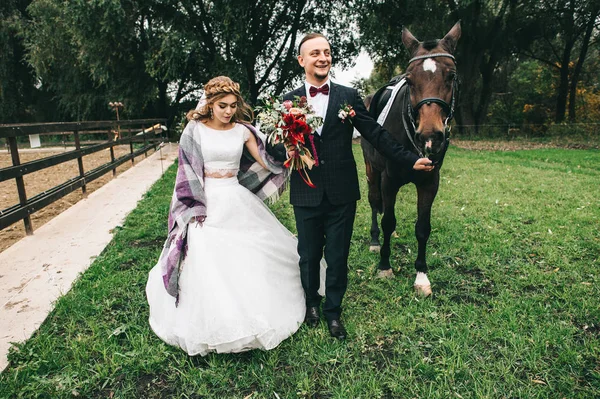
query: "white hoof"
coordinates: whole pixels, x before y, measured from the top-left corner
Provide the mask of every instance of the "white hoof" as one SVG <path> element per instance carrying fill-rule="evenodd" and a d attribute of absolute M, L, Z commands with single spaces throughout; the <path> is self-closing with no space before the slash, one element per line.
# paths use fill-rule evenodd
<path fill-rule="evenodd" d="M 421 272 L 417 272 L 415 281 L 414 283 L 414 287 L 416 295 L 422 297 L 427 297 L 432 295 L 431 285 L 426 273 Z"/>
<path fill-rule="evenodd" d="M 414 285 L 415 293 L 417 296 L 422 297 L 427 297 L 431 295 L 432 295 L 431 285 Z"/>
<path fill-rule="evenodd" d="M 380 245 L 372 245 L 369 247 L 369 251 L 372 253 L 379 253 L 381 248 Z"/>
<path fill-rule="evenodd" d="M 392 268 L 385 270 L 378 270 L 377 275 L 376 277 L 382 279 L 389 279 L 394 278 L 394 274 Z"/>

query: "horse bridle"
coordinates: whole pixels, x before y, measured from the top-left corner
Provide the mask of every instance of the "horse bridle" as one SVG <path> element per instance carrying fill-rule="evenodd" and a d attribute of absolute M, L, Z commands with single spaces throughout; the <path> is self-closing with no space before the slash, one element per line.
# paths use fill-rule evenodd
<path fill-rule="evenodd" d="M 407 84 L 406 97 L 408 108 L 408 116 L 414 132 L 416 133 L 415 121 L 414 117 L 423 105 L 434 103 L 438 104 L 447 116 L 444 122 L 444 139 L 446 142 L 451 129 L 448 123 L 454 118 L 455 100 L 455 95 L 458 83 L 457 76 L 455 73 L 452 84 L 452 92 L 451 103 L 449 104 L 441 98 L 433 97 L 428 97 L 420 100 L 417 104 L 415 108 L 413 108 L 410 100 L 410 86 Z M 409 60 L 408 65 L 415 61 L 423 59 L 442 57 L 451 58 L 456 65 L 456 61 L 454 56 L 448 53 L 434 53 L 425 55 L 414 57 Z M 408 127 L 403 113 L 403 118 L 402 118 L 407 135 L 420 157 L 423 158 L 424 156 L 422 152 L 416 145 Z"/>

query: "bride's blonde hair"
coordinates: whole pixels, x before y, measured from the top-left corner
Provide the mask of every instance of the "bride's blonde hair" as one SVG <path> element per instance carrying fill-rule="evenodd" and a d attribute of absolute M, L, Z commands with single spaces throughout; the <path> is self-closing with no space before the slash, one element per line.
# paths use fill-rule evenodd
<path fill-rule="evenodd" d="M 194 109 L 189 111 L 186 116 L 188 120 L 203 121 L 212 117 L 211 111 L 213 104 L 228 95 L 233 94 L 237 100 L 237 108 L 231 122 L 244 122 L 251 123 L 254 118 L 254 114 L 252 110 L 242 97 L 240 91 L 240 85 L 229 78 L 225 76 L 219 76 L 212 79 L 204 85 L 204 93 L 206 97 L 206 103 L 198 109 Z"/>

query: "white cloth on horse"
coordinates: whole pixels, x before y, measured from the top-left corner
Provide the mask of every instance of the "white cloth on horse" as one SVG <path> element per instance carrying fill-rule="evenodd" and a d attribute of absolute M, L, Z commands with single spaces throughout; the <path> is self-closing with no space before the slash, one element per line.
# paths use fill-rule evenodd
<path fill-rule="evenodd" d="M 385 122 L 390 110 L 393 103 L 397 95 L 400 90 L 404 85 L 406 83 L 406 79 L 402 78 L 395 86 L 389 86 L 385 89 L 392 91 L 391 95 L 380 115 L 378 116 L 377 121 L 382 127 Z"/>

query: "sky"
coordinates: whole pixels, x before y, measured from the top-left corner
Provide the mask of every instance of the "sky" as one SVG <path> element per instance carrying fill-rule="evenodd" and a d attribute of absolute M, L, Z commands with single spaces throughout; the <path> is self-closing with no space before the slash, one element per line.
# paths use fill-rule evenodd
<path fill-rule="evenodd" d="M 369 56 L 365 51 L 361 51 L 359 55 L 355 60 L 355 67 L 345 70 L 340 70 L 334 66 L 332 70 L 335 74 L 335 78 L 333 78 L 333 81 L 343 85 L 352 87 L 352 81 L 358 78 L 364 78 L 369 77 L 373 68 L 373 63 Z"/>

